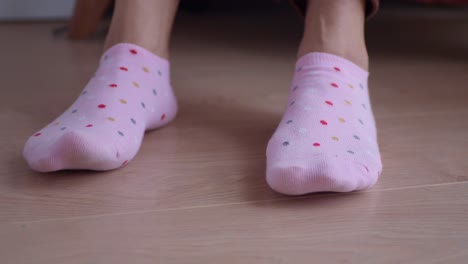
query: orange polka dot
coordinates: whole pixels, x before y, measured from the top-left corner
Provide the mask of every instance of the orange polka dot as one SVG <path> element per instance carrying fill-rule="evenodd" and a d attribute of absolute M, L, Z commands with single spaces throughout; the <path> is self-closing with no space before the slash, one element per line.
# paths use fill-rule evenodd
<path fill-rule="evenodd" d="M 120 102 L 123 104 L 127 104 L 127 101 L 124 99 L 120 99 Z"/>
<path fill-rule="evenodd" d="M 137 82 L 132 82 L 133 86 L 135 86 L 137 88 L 141 87 L 140 86 Z"/>
<path fill-rule="evenodd" d="M 108 117 L 107 119 L 112 122 L 113 122 L 116 120 L 112 117 Z"/>
<path fill-rule="evenodd" d="M 347 122 L 346 121 L 345 119 L 340 117 L 341 118 L 338 118 L 339 121 L 343 123 Z"/>
<path fill-rule="evenodd" d="M 143 67 L 142 70 L 147 73 L 149 73 L 149 69 L 147 67 Z"/>

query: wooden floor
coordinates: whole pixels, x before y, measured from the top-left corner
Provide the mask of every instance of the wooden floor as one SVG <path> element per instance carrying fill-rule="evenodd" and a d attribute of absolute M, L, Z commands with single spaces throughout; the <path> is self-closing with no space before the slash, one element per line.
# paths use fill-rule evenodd
<path fill-rule="evenodd" d="M 124 168 L 110 172 L 65 172 L 41 174 L 30 171 L 20 155 L 26 138 L 63 111 L 74 100 L 94 70 L 102 44 L 102 37 L 89 41 L 73 42 L 51 36 L 51 30 L 62 24 L 0 24 L 0 79 L 2 94 L 0 98 L 0 236 L 0 264 L 45 263 L 303 263 L 468 263 L 468 34 L 468 16 L 429 17 L 397 16 L 383 13 L 368 24 L 368 38 L 372 67 L 370 84 L 384 166 L 383 174 L 376 187 L 366 192 L 342 194 L 327 193 L 294 197 L 282 196 L 271 191 L 265 183 L 265 147 L 282 114 L 293 69 L 295 51 L 300 33 L 300 22 L 291 11 L 276 17 L 227 15 L 223 17 L 186 15 L 179 18 L 176 26 L 172 49 L 173 83 L 180 102 L 180 113 L 176 121 L 161 130 L 148 133 L 136 159 Z"/>

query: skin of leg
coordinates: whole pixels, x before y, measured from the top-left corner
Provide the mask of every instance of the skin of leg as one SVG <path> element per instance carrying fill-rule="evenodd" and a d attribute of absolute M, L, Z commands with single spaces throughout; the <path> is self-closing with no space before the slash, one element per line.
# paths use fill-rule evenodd
<path fill-rule="evenodd" d="M 305 20 L 305 24 L 303 36 L 298 52 L 298 58 L 310 52 L 325 52 L 340 56 L 353 62 L 362 68 L 368 71 L 368 56 L 364 36 L 365 8 L 365 0 L 309 0 Z"/>
<path fill-rule="evenodd" d="M 121 43 L 131 43 L 142 47 L 166 59 L 169 57 L 169 43 L 172 26 L 179 2 L 179 0 L 117 0 L 109 32 L 105 44 L 104 49 L 106 50 L 116 44 Z"/>

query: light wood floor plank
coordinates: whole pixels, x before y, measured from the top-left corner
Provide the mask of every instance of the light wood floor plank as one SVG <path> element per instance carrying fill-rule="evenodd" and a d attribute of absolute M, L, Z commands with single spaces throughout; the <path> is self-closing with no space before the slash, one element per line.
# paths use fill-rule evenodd
<path fill-rule="evenodd" d="M 367 263 L 463 263 L 468 259 L 468 225 L 468 183 L 456 183 L 429 187 L 416 187 L 412 189 L 306 197 L 274 202 L 264 202 L 131 214 L 72 219 L 29 222 L 1 225 L 0 230 L 0 254 L 6 263 L 163 263 Z"/>

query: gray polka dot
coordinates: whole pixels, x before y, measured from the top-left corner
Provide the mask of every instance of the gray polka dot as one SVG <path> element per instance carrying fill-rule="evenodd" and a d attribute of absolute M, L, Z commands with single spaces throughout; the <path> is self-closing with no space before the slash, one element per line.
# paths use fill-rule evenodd
<path fill-rule="evenodd" d="M 80 94 L 83 95 L 84 95 L 88 92 L 86 91 L 84 91 Z"/>
<path fill-rule="evenodd" d="M 365 104 L 362 104 L 362 106 L 364 109 L 368 109 L 367 108 Z"/>
<path fill-rule="evenodd" d="M 133 124 L 137 124 L 136 123 L 135 119 L 132 118 L 130 119 Z"/>
<path fill-rule="evenodd" d="M 146 106 L 144 102 L 141 102 L 141 106 L 144 108 L 146 108 Z"/>
<path fill-rule="evenodd" d="M 290 142 L 286 141 L 282 143 L 283 146 L 287 146 L 290 144 L 288 143 Z"/>
<path fill-rule="evenodd" d="M 355 154 L 354 151 L 348 150 L 347 152 L 351 154 Z"/>
<path fill-rule="evenodd" d="M 297 85 L 293 87 L 293 91 L 295 91 L 299 88 L 298 87 Z"/>
<path fill-rule="evenodd" d="M 106 60 L 108 59 L 108 55 L 105 55 L 103 59 Z"/>
<path fill-rule="evenodd" d="M 66 129 L 66 127 L 62 127 L 61 129 L 62 131 Z"/>
<path fill-rule="evenodd" d="M 362 90 L 364 90 L 364 87 L 362 83 L 359 84 L 359 85 Z"/>
<path fill-rule="evenodd" d="M 159 69 L 158 71 L 158 75 L 161 76 L 162 76 L 162 73 Z"/>
<path fill-rule="evenodd" d="M 363 125 L 364 125 L 364 122 L 360 119 L 358 119 L 359 122 Z"/>
<path fill-rule="evenodd" d="M 154 88 L 152 91 L 154 95 L 157 95 L 157 92 Z"/>
<path fill-rule="evenodd" d="M 287 124 L 291 124 L 293 121 L 294 120 L 289 120 L 285 123 Z"/>
<path fill-rule="evenodd" d="M 79 110 L 75 109 L 71 112 L 73 114 L 77 112 Z"/>
<path fill-rule="evenodd" d="M 292 101 L 290 104 L 290 106 L 294 105 L 295 103 L 295 101 Z"/>
<path fill-rule="evenodd" d="M 298 72 L 302 70 L 302 67 L 299 67 L 296 71 Z"/>
<path fill-rule="evenodd" d="M 360 140 L 360 137 L 356 135 L 352 136 L 357 140 Z"/>
<path fill-rule="evenodd" d="M 120 131 L 118 131 L 118 133 L 120 136 L 124 136 L 124 133 Z"/>

